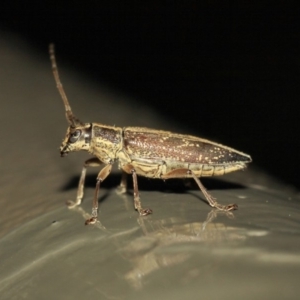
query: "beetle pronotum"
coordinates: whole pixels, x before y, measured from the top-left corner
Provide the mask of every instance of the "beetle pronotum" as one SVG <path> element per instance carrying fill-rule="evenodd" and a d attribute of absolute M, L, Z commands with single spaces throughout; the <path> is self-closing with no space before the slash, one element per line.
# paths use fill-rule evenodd
<path fill-rule="evenodd" d="M 92 224 L 97 221 L 98 209 L 98 197 L 100 185 L 110 173 L 114 162 L 118 161 L 119 168 L 123 170 L 122 180 L 120 186 L 122 191 L 126 192 L 126 173 L 132 175 L 134 195 L 134 208 L 143 216 L 153 213 L 151 209 L 142 207 L 139 195 L 137 177 L 139 175 L 150 178 L 168 179 L 173 178 L 193 178 L 202 192 L 211 207 L 224 211 L 229 211 L 237 209 L 237 204 L 221 205 L 207 191 L 198 177 L 222 175 L 245 168 L 247 163 L 251 163 L 251 157 L 244 153 L 220 144 L 204 139 L 188 135 L 178 134 L 172 132 L 136 127 L 127 127 L 123 128 L 104 125 L 100 123 L 83 123 L 74 116 L 59 77 L 53 43 L 49 47 L 50 58 L 55 81 L 65 107 L 66 118 L 69 124 L 65 138 L 60 147 L 60 152 L 62 157 L 73 151 L 86 150 L 94 157 L 85 161 L 81 174 L 78 187 L 76 202 L 68 201 L 67 205 L 71 208 L 81 204 L 84 193 L 84 185 L 87 167 L 98 167 L 102 164 L 106 165 L 98 173 L 92 209 L 92 216 L 85 224 Z"/>

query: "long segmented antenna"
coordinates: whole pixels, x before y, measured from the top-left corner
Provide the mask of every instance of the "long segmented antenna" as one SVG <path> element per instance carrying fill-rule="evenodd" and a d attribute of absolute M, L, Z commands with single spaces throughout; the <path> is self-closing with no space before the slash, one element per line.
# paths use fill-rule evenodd
<path fill-rule="evenodd" d="M 61 96 L 65 106 L 66 118 L 69 124 L 73 127 L 75 127 L 79 125 L 83 125 L 83 123 L 78 119 L 75 116 L 72 112 L 71 108 L 61 82 L 59 76 L 55 55 L 55 49 L 54 44 L 50 44 L 49 47 L 49 51 L 52 68 L 53 73 L 57 87 L 58 90 Z"/>

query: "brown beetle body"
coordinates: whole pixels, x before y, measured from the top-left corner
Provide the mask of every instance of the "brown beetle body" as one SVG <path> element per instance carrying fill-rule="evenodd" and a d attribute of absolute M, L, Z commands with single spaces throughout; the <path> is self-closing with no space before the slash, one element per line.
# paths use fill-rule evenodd
<path fill-rule="evenodd" d="M 92 212 L 92 218 L 86 221 L 86 225 L 95 223 L 97 219 L 98 203 L 98 194 L 101 182 L 110 174 L 113 163 L 118 162 L 119 168 L 133 177 L 134 197 L 134 206 L 141 216 L 152 213 L 152 209 L 142 209 L 140 201 L 137 182 L 137 175 L 152 178 L 164 179 L 177 178 L 193 178 L 196 182 L 211 206 L 226 211 L 237 209 L 237 204 L 232 204 L 224 206 L 219 204 L 206 190 L 200 181 L 198 177 L 224 175 L 224 174 L 245 168 L 247 163 L 251 163 L 251 156 L 228 147 L 198 137 L 153 129 L 136 127 L 127 127 L 123 128 L 94 123 L 82 123 L 73 114 L 59 78 L 54 53 L 54 46 L 50 44 L 50 55 L 54 76 L 65 106 L 67 120 L 70 125 L 67 131 L 66 136 L 60 148 L 62 157 L 70 152 L 84 150 L 95 156 L 85 162 L 80 178 L 77 195 L 77 201 L 68 203 L 70 208 L 80 204 L 83 197 L 84 184 L 87 167 L 105 165 L 98 174 Z M 121 188 L 122 192 L 126 192 L 126 177 L 122 175 Z"/>
<path fill-rule="evenodd" d="M 152 174 L 148 174 L 142 170 L 136 174 L 147 177 L 164 179 L 165 175 L 177 169 L 188 169 L 193 171 L 197 177 L 223 175 L 230 172 L 245 168 L 245 163 L 249 162 L 250 156 L 219 144 L 193 136 L 188 135 L 178 134 L 172 132 L 136 127 L 129 127 L 123 129 L 124 139 L 123 144 L 124 150 L 128 155 L 132 164 L 137 164 L 136 171 L 140 164 L 147 166 L 151 166 L 153 170 Z M 184 177 L 192 177 L 189 173 Z"/>

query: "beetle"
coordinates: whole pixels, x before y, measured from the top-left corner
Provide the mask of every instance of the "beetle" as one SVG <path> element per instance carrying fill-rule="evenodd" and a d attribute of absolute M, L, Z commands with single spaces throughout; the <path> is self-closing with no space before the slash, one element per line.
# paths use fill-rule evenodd
<path fill-rule="evenodd" d="M 210 195 L 198 177 L 223 175 L 227 173 L 243 169 L 253 160 L 249 155 L 226 146 L 198 137 L 159 130 L 137 127 L 120 127 L 110 126 L 99 123 L 82 123 L 73 113 L 59 77 L 55 56 L 54 45 L 50 43 L 49 52 L 54 78 L 65 107 L 66 118 L 69 124 L 65 137 L 60 147 L 60 153 L 63 158 L 70 152 L 84 150 L 89 152 L 93 157 L 85 161 L 79 181 L 76 201 L 68 201 L 67 205 L 71 208 L 80 205 L 84 194 L 84 185 L 87 167 L 98 167 L 104 164 L 97 177 L 91 217 L 84 224 L 93 224 L 97 221 L 98 211 L 98 197 L 100 185 L 111 172 L 113 163 L 118 162 L 118 166 L 123 172 L 120 187 L 121 192 L 126 192 L 126 174 L 131 174 L 133 181 L 134 207 L 142 217 L 152 213 L 151 209 L 142 207 L 139 195 L 137 175 L 165 180 L 172 178 L 193 178 L 202 192 L 210 206 L 223 211 L 230 211 L 238 208 L 237 204 L 221 205 Z"/>

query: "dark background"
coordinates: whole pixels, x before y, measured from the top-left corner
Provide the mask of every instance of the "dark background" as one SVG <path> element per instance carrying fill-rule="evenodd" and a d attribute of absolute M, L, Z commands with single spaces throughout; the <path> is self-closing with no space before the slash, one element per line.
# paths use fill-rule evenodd
<path fill-rule="evenodd" d="M 298 110 L 300 55 L 299 48 L 300 32 L 298 26 L 300 16 L 297 1 L 265 2 L 242 1 L 226 6 L 220 1 L 153 1 L 149 3 L 141 1 L 51 1 L 13 1 L 1 3 L 0 24 L 2 32 L 17 34 L 23 37 L 42 54 L 47 55 L 48 42 L 55 42 L 60 61 L 87 75 L 91 81 L 106 83 L 112 88 L 138 99 L 137 103 L 127 103 L 138 112 L 138 103 L 145 102 L 163 116 L 181 125 L 182 131 L 211 139 L 251 154 L 255 164 L 288 183 L 300 188 L 300 178 L 298 170 L 299 153 L 299 133 Z M 101 110 L 101 98 L 98 104 Z"/>

